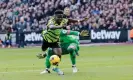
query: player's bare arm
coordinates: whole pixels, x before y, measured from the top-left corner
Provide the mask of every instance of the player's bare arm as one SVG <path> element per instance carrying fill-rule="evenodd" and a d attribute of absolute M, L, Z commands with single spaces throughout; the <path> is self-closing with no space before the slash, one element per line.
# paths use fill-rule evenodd
<path fill-rule="evenodd" d="M 50 24 L 49 29 L 60 29 L 64 26 L 59 26 L 51 25 Z"/>
<path fill-rule="evenodd" d="M 83 22 L 88 20 L 88 18 L 80 19 L 73 19 L 69 18 L 68 20 L 70 23 Z"/>

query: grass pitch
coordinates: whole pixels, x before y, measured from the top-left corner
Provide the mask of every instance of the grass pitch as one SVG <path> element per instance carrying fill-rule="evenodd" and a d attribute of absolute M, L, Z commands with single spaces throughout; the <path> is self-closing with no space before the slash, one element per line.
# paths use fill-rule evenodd
<path fill-rule="evenodd" d="M 78 57 L 77 58 L 77 67 L 79 70 L 79 72 L 75 74 L 72 73 L 72 70 L 69 55 L 66 55 L 62 57 L 62 61 L 59 68 L 63 70 L 65 74 L 64 76 L 60 76 L 53 72 L 50 74 L 46 74 L 40 75 L 40 72 L 44 70 L 44 64 L 45 60 L 44 59 L 38 60 L 35 55 L 40 52 L 41 52 L 40 48 L 34 48 L 36 47 L 31 48 L 17 49 L 0 49 L 0 80 L 133 80 L 133 45 L 119 45 L 115 46 L 99 46 L 81 47 L 79 54 L 81 55 Z"/>

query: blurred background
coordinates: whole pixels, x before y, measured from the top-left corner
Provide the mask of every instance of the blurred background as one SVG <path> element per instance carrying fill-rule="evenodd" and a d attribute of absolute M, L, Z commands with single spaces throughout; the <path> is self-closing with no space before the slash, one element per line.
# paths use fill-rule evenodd
<path fill-rule="evenodd" d="M 110 43 L 119 42 L 132 42 L 133 36 L 133 31 L 131 32 L 132 27 L 133 29 L 133 0 L 0 0 L 0 46 L 2 47 L 6 47 L 6 46 L 10 47 L 12 46 L 23 47 L 29 44 L 36 45 L 41 44 L 42 39 L 40 33 L 41 30 L 46 29 L 46 25 L 48 20 L 53 14 L 55 10 L 59 9 L 63 10 L 66 8 L 70 9 L 71 13 L 70 14 L 70 18 L 75 19 L 82 19 L 86 17 L 90 19 L 81 23 L 70 24 L 73 26 L 72 29 L 73 30 L 81 31 L 84 30 L 88 31 L 88 35 L 84 37 L 80 37 L 81 41 L 81 43 L 107 43 L 112 42 Z"/>

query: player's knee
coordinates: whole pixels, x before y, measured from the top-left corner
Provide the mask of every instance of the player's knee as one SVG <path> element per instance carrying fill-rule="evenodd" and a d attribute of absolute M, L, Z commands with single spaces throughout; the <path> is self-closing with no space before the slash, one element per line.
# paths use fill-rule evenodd
<path fill-rule="evenodd" d="M 74 51 L 75 49 L 71 47 L 70 47 L 67 49 L 70 53 Z"/>
<path fill-rule="evenodd" d="M 72 58 L 76 58 L 76 54 L 70 53 L 70 54 Z"/>
<path fill-rule="evenodd" d="M 54 48 L 53 51 L 55 54 L 60 55 L 61 55 L 62 51 L 60 48 Z"/>

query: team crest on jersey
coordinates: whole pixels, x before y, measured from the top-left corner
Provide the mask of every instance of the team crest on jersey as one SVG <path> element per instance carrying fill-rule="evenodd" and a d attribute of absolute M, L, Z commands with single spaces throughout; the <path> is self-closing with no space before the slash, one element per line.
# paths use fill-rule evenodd
<path fill-rule="evenodd" d="M 67 34 L 67 31 L 65 30 L 61 31 L 64 33 L 62 34 Z"/>

